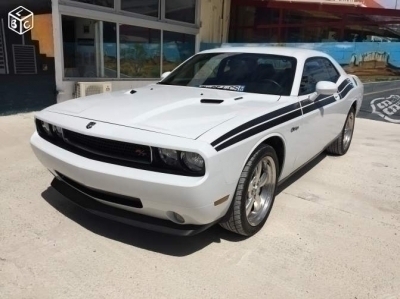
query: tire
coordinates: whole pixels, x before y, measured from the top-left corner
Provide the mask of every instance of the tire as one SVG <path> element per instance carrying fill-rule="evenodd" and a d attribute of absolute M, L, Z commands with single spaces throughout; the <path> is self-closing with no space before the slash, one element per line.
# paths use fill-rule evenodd
<path fill-rule="evenodd" d="M 226 216 L 219 224 L 224 228 L 238 234 L 246 236 L 251 236 L 257 233 L 264 225 L 270 213 L 274 202 L 279 169 L 278 159 L 275 151 L 271 146 L 265 145 L 260 145 L 253 153 L 247 162 L 242 172 L 230 207 Z M 250 212 L 246 212 L 246 203 Z"/>
<path fill-rule="evenodd" d="M 354 131 L 355 123 L 355 111 L 354 107 L 352 107 L 346 119 L 346 121 L 343 127 L 342 131 L 336 140 L 330 145 L 328 147 L 326 150 L 327 153 L 339 156 L 341 156 L 347 153 L 347 152 L 350 147 Z"/>

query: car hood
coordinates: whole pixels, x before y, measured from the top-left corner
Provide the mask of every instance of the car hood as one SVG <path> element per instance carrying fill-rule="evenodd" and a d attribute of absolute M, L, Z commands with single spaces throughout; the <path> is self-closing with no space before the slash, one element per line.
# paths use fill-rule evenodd
<path fill-rule="evenodd" d="M 233 118 L 249 109 L 254 111 L 254 106 L 246 107 L 246 103 L 259 99 L 263 101 L 264 106 L 266 101 L 273 103 L 279 100 L 279 96 L 250 94 L 223 90 L 153 84 L 148 86 L 127 91 L 122 91 L 90 96 L 67 101 L 48 107 L 45 111 L 64 114 L 96 121 L 109 123 L 182 137 L 195 139 L 214 127 Z"/>

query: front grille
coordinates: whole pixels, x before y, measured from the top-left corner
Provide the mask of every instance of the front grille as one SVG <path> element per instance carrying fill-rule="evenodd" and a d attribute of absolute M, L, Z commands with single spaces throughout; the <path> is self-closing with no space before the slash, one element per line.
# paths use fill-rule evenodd
<path fill-rule="evenodd" d="M 37 131 L 40 137 L 49 142 L 65 150 L 88 159 L 121 166 L 163 173 L 195 177 L 199 177 L 205 175 L 205 170 L 202 172 L 194 172 L 180 164 L 179 166 L 170 166 L 164 163 L 160 157 L 157 148 L 145 145 L 141 145 L 86 135 L 65 129 L 58 128 L 51 124 L 46 128 L 46 123 L 36 118 L 35 120 Z"/>
<path fill-rule="evenodd" d="M 131 143 L 123 142 L 86 135 L 64 129 L 63 132 L 65 141 L 72 146 L 79 148 L 81 150 L 89 152 L 93 154 L 116 159 L 133 162 L 148 164 L 152 163 L 152 155 L 150 146 L 139 145 Z"/>

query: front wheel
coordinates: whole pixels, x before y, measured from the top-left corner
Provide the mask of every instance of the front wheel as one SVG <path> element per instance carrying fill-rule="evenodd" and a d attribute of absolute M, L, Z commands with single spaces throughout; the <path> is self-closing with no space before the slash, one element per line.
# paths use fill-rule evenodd
<path fill-rule="evenodd" d="M 233 232 L 246 236 L 252 236 L 262 228 L 266 221 L 272 208 L 275 196 L 277 180 L 277 176 L 279 168 L 277 156 L 275 150 L 271 147 L 267 145 L 260 145 L 251 156 L 245 166 L 241 174 L 232 203 L 227 215 L 226 220 L 220 223 L 222 227 Z"/>
<path fill-rule="evenodd" d="M 346 154 L 350 146 L 352 139 L 354 130 L 355 122 L 355 109 L 353 108 L 352 107 L 346 119 L 346 121 L 341 133 L 339 136 L 326 150 L 329 154 L 339 155 L 340 156 Z"/>

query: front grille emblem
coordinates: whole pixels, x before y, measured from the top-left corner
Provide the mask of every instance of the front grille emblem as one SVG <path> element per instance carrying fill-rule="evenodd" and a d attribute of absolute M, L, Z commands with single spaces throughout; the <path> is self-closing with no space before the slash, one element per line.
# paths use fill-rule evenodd
<path fill-rule="evenodd" d="M 95 125 L 97 124 L 94 122 L 90 122 L 86 127 L 88 129 L 90 129 Z"/>
<path fill-rule="evenodd" d="M 136 154 L 139 156 L 143 157 L 147 156 L 146 152 L 144 151 L 146 150 L 140 149 L 136 149 L 135 151 L 135 155 Z"/>

